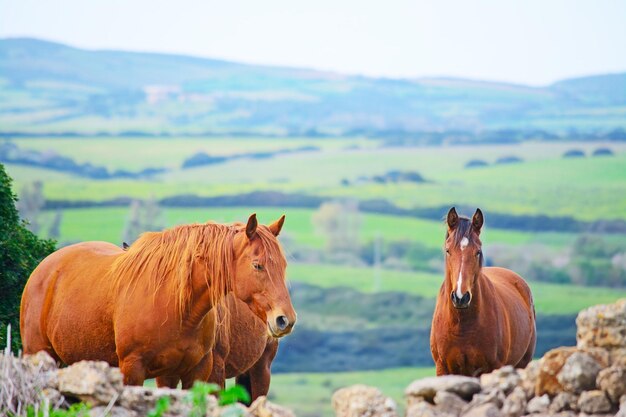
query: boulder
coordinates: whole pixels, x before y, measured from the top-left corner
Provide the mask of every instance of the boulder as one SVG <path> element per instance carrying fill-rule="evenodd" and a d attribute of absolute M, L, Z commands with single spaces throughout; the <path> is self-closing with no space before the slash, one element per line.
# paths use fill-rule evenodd
<path fill-rule="evenodd" d="M 575 394 L 579 394 L 583 391 L 591 390 L 596 388 L 596 378 L 601 369 L 600 364 L 589 354 L 582 352 L 573 352 L 567 359 L 557 375 L 557 380 L 564 390 Z"/>
<path fill-rule="evenodd" d="M 621 366 L 626 367 L 626 347 L 621 348 L 613 349 L 609 352 L 609 361 L 610 365 Z"/>
<path fill-rule="evenodd" d="M 246 415 L 248 417 L 295 417 L 295 414 L 288 408 L 271 403 L 265 396 L 260 396 L 253 402 L 247 410 Z"/>
<path fill-rule="evenodd" d="M 610 402 L 603 391 L 597 390 L 593 390 L 591 391 L 586 391 L 581 394 L 578 401 L 578 408 L 583 412 L 589 414 L 602 414 L 611 412 L 612 406 Z"/>
<path fill-rule="evenodd" d="M 406 417 L 452 417 L 451 415 L 441 412 L 435 408 L 435 406 L 425 400 L 417 400 L 416 400 L 409 404 L 408 404 L 406 412 Z"/>
<path fill-rule="evenodd" d="M 462 417 L 501 417 L 502 415 L 501 411 L 492 403 L 486 403 L 479 406 L 471 408 L 462 414 Z"/>
<path fill-rule="evenodd" d="M 533 360 L 527 365 L 525 369 L 518 370 L 519 374 L 521 378 L 521 386 L 526 394 L 526 399 L 528 400 L 532 398 L 535 394 L 535 388 L 538 378 L 541 365 L 541 360 Z"/>
<path fill-rule="evenodd" d="M 393 400 L 383 395 L 379 389 L 363 385 L 355 385 L 349 387 L 343 388 L 335 392 L 332 397 L 332 405 L 337 417 L 397 417 L 396 405 Z"/>
<path fill-rule="evenodd" d="M 182 390 L 166 388 L 153 388 L 138 386 L 125 386 L 119 398 L 118 404 L 125 408 L 136 412 L 140 415 L 145 415 L 150 411 L 154 409 L 157 402 L 161 397 L 169 397 L 169 404 L 167 411 L 167 415 L 187 415 L 191 409 L 191 405 L 187 398 L 188 392 Z M 207 409 L 214 412 L 218 409 L 217 399 L 212 396 L 207 396 Z"/>
<path fill-rule="evenodd" d="M 626 299 L 623 299 L 613 304 L 594 306 L 580 312 L 577 317 L 576 321 L 577 327 L 577 346 L 580 348 L 593 347 L 600 347 L 610 350 L 626 347 Z"/>
<path fill-rule="evenodd" d="M 527 405 L 527 412 L 531 414 L 538 413 L 544 413 L 548 411 L 550 404 L 550 398 L 547 394 L 543 394 L 545 395 L 535 397 L 530 400 Z"/>
<path fill-rule="evenodd" d="M 409 405 L 413 399 L 424 399 L 433 404 L 434 398 L 438 391 L 445 391 L 453 393 L 465 400 L 469 400 L 477 393 L 481 391 L 481 387 L 478 379 L 466 376 L 452 375 L 446 375 L 444 376 L 425 378 L 415 381 L 409 385 L 405 392 Z"/>
<path fill-rule="evenodd" d="M 45 372 L 48 371 L 54 371 L 58 369 L 57 363 L 46 351 L 40 351 L 35 354 L 29 355 L 24 355 L 22 359 L 23 362 L 31 367 L 35 371 Z"/>
<path fill-rule="evenodd" d="M 620 398 L 626 394 L 626 367 L 618 366 L 614 366 L 601 370 L 597 377 L 597 385 L 600 390 L 604 391 L 611 402 L 616 405 L 620 403 Z"/>
<path fill-rule="evenodd" d="M 507 395 L 512 392 L 514 388 L 521 384 L 522 378 L 516 369 L 512 366 L 508 365 L 498 369 L 488 374 L 481 374 L 480 381 L 483 391 L 490 391 L 496 389 Z"/>
<path fill-rule="evenodd" d="M 527 399 L 525 390 L 522 387 L 518 386 L 506 397 L 503 403 L 502 410 L 501 410 L 504 417 L 520 417 L 525 413 L 527 405 Z"/>
<path fill-rule="evenodd" d="M 105 362 L 80 361 L 66 368 L 59 369 L 57 373 L 58 379 L 58 389 L 64 396 L 76 398 L 92 406 L 105 405 L 116 401 L 123 389 L 122 375 L 118 368 L 112 368 Z"/>
<path fill-rule="evenodd" d="M 563 389 L 557 378 L 558 375 L 568 357 L 578 350 L 573 347 L 561 347 L 550 350 L 546 353 L 540 361 L 539 369 L 535 384 L 535 395 L 538 397 L 547 394 L 554 396 L 563 390 Z"/>
<path fill-rule="evenodd" d="M 453 393 L 445 391 L 438 391 L 434 398 L 434 402 L 436 406 L 436 410 L 443 413 L 450 415 L 457 416 L 461 414 L 462 410 L 466 407 L 467 403 L 457 395 Z"/>
<path fill-rule="evenodd" d="M 549 407 L 549 411 L 552 413 L 556 413 L 564 411 L 578 411 L 578 396 L 568 392 L 561 392 L 554 397 Z"/>

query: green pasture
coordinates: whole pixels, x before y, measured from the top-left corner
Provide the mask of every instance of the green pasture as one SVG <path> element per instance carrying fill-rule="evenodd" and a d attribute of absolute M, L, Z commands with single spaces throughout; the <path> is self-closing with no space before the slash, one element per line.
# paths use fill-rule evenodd
<path fill-rule="evenodd" d="M 517 214 L 542 214 L 554 216 L 571 216 L 584 220 L 626 218 L 626 143 L 601 143 L 543 142 L 508 145 L 396 148 L 375 148 L 379 142 L 367 140 L 254 139 L 182 139 L 82 138 L 78 139 L 20 139 L 15 141 L 23 146 L 41 150 L 50 149 L 75 157 L 81 162 L 133 170 L 154 166 L 172 167 L 172 171 L 147 180 L 94 180 L 37 168 L 8 165 L 7 169 L 14 179 L 16 189 L 33 180 L 45 181 L 45 195 L 51 199 L 86 200 L 102 200 L 123 196 L 145 197 L 154 196 L 158 198 L 177 194 L 220 195 L 269 190 L 363 199 L 386 199 L 405 207 L 429 207 L 456 204 L 483 207 L 488 219 L 489 211 Z M 200 150 L 213 154 L 234 154 L 251 151 L 290 148 L 310 144 L 322 147 L 321 152 L 297 153 L 266 159 L 237 159 L 225 163 L 185 170 L 178 169 L 184 158 Z M 391 170 L 410 170 L 419 172 L 427 179 L 427 183 L 377 184 L 357 179 L 382 174 Z M 582 149 L 589 155 L 593 150 L 605 146 L 612 148 L 617 156 L 564 159 L 560 156 L 568 149 Z M 517 164 L 493 164 L 496 158 L 515 155 L 525 161 Z M 491 164 L 484 168 L 465 169 L 465 164 L 472 159 L 481 159 Z M 351 182 L 349 186 L 340 185 L 343 178 Z"/>
<path fill-rule="evenodd" d="M 287 215 L 282 235 L 287 252 L 293 244 L 322 248 L 325 243 L 325 238 L 315 227 L 312 218 L 316 210 L 289 208 L 257 208 L 228 207 L 224 208 L 163 208 L 163 222 L 165 226 L 198 222 L 214 221 L 228 223 L 236 221 L 246 221 L 251 213 L 256 212 L 261 223 L 268 224 L 277 219 L 283 214 Z M 59 242 L 70 242 L 90 240 L 99 240 L 120 243 L 125 223 L 129 215 L 129 208 L 109 207 L 108 208 L 64 209 Z M 411 242 L 418 242 L 428 247 L 435 248 L 442 247 L 446 227 L 440 222 L 404 217 L 362 213 L 361 218 L 361 242 L 368 242 L 379 236 L 386 241 L 405 240 Z M 522 232 L 488 228 L 488 216 L 487 223 L 482 239 L 486 249 L 491 245 L 505 244 L 510 245 L 537 244 L 558 248 L 565 246 L 574 241 L 576 235 L 565 233 L 538 233 Z M 44 212 L 43 218 L 44 230 L 51 220 L 53 212 Z"/>
<path fill-rule="evenodd" d="M 378 272 L 371 268 L 362 268 L 332 265 L 306 264 L 292 264 L 288 268 L 288 275 L 291 280 L 327 288 L 346 286 L 363 292 L 384 291 L 392 291 L 405 292 L 429 298 L 436 297 L 443 281 L 443 275 L 421 272 L 411 272 L 382 269 Z M 533 281 L 529 282 L 534 298 L 537 314 L 573 314 L 592 305 L 610 303 L 626 296 L 626 289 L 615 289 L 600 287 L 582 287 L 570 285 L 551 284 Z"/>
<path fill-rule="evenodd" d="M 340 388 L 356 384 L 363 384 L 377 387 L 386 395 L 394 399 L 400 410 L 399 416 L 405 408 L 404 391 L 409 384 L 416 379 L 435 375 L 435 368 L 396 368 L 390 369 L 370 371 L 328 373 L 303 373 L 273 374 L 269 395 L 270 400 L 290 408 L 300 417 L 334 416 L 331 403 L 332 394 Z"/>

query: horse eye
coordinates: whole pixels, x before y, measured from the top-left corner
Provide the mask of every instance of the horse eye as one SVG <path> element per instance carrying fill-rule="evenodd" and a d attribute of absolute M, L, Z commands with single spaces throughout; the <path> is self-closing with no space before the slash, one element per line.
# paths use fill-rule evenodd
<path fill-rule="evenodd" d="M 482 255 L 482 251 L 478 250 L 480 251 L 477 251 L 476 256 L 479 257 Z"/>
<path fill-rule="evenodd" d="M 448 256 L 450 253 L 449 249 L 446 249 L 445 251 Z"/>
<path fill-rule="evenodd" d="M 263 265 L 261 265 L 257 263 L 253 263 L 253 268 L 257 271 L 263 271 L 264 269 Z"/>

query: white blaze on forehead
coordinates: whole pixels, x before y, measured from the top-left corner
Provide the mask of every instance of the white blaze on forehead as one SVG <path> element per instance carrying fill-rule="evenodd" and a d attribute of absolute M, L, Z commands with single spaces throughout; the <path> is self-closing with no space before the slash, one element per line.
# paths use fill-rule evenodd
<path fill-rule="evenodd" d="M 460 243 L 460 247 L 462 251 L 463 250 L 468 246 L 469 242 L 468 238 L 467 237 L 463 237 Z"/>
<path fill-rule="evenodd" d="M 456 295 L 459 299 L 463 297 L 463 295 L 461 291 L 462 285 L 462 272 L 463 262 L 461 262 L 461 267 L 460 265 L 459 273 L 457 281 Z"/>

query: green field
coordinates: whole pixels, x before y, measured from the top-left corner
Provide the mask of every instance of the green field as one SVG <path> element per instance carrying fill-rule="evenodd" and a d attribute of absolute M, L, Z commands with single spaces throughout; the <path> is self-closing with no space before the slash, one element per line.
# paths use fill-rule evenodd
<path fill-rule="evenodd" d="M 269 398 L 279 404 L 287 406 L 295 411 L 297 416 L 301 417 L 330 416 L 334 415 L 331 404 L 331 396 L 337 389 L 356 384 L 363 384 L 377 387 L 386 395 L 394 399 L 400 410 L 399 416 L 405 408 L 404 391 L 413 380 L 428 376 L 435 376 L 435 368 L 397 368 L 374 371 L 349 372 L 337 373 L 302 373 L 276 374 L 272 375 L 272 379 Z"/>
<path fill-rule="evenodd" d="M 626 297 L 626 289 L 615 289 L 552 284 L 537 282 L 529 282 L 535 301 L 537 314 L 574 314 L 582 309 L 593 305 L 613 302 L 618 299 Z M 328 288 L 340 286 L 346 286 L 364 292 L 373 292 L 376 286 L 376 274 L 373 268 L 359 268 L 330 265 L 321 265 L 291 264 L 288 268 L 289 277 L 293 280 Z M 420 272 L 407 272 L 388 270 L 381 270 L 379 291 L 392 291 L 405 292 L 429 298 L 437 297 L 443 279 L 443 275 Z"/>
<path fill-rule="evenodd" d="M 201 150 L 214 154 L 236 154 L 244 151 L 288 148 L 314 143 L 306 140 L 272 140 L 250 139 L 241 141 L 221 139 L 178 139 L 170 141 L 162 139 L 20 139 L 15 142 L 29 148 L 41 150 L 48 149 L 77 156 L 80 161 L 105 166 L 135 170 L 148 166 L 166 166 L 174 170 L 147 180 L 93 180 L 36 168 L 26 168 L 8 164 L 8 171 L 14 178 L 17 191 L 25 183 L 38 179 L 45 181 L 45 194 L 50 199 L 101 200 L 122 196 L 147 197 L 152 196 L 161 197 L 180 194 L 221 195 L 263 190 L 274 190 L 363 199 L 383 198 L 405 207 L 429 207 L 453 204 L 479 206 L 485 210 L 516 214 L 544 214 L 554 216 L 570 216 L 584 220 L 626 218 L 626 145 L 622 143 L 531 142 L 517 145 L 393 148 L 376 148 L 380 143 L 370 140 L 347 140 L 345 144 L 333 139 L 314 142 L 323 151 L 285 155 L 263 160 L 237 159 L 225 163 L 185 170 L 177 169 L 185 156 Z M 390 170 L 410 170 L 419 172 L 427 179 L 428 183 L 376 184 L 367 182 L 341 186 L 341 180 L 356 181 L 359 177 L 383 174 Z M 590 157 L 564 160 L 561 156 L 568 149 L 582 149 L 588 154 L 602 146 L 609 146 L 618 155 L 611 157 Z M 516 164 L 492 164 L 496 159 L 505 156 L 518 156 L 525 162 Z M 472 169 L 463 168 L 468 161 L 477 158 L 487 161 L 491 166 Z"/>
<path fill-rule="evenodd" d="M 324 246 L 324 236 L 315 229 L 312 219 L 315 210 L 291 208 L 259 208 L 231 207 L 229 208 L 171 208 L 163 209 L 163 220 L 165 226 L 198 222 L 212 221 L 229 223 L 236 221 L 246 221 L 249 215 L 255 212 L 262 223 L 269 224 L 283 214 L 287 214 L 283 237 L 288 251 L 290 240 L 297 244 L 320 248 Z M 63 220 L 59 242 L 71 242 L 83 240 L 100 240 L 118 244 L 122 238 L 122 232 L 130 210 L 126 208 L 109 208 L 69 209 L 63 210 Z M 412 218 L 373 214 L 362 214 L 362 223 L 360 237 L 362 242 L 368 242 L 379 236 L 388 241 L 401 240 L 421 243 L 428 248 L 442 248 L 446 228 L 443 222 L 432 221 Z M 490 229 L 486 226 L 482 239 L 486 247 L 499 244 L 510 245 L 541 244 L 549 247 L 560 248 L 575 240 L 575 235 L 568 233 L 536 233 L 494 229 Z M 45 228 L 52 219 L 53 212 L 45 212 L 42 219 Z"/>

